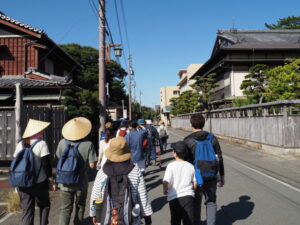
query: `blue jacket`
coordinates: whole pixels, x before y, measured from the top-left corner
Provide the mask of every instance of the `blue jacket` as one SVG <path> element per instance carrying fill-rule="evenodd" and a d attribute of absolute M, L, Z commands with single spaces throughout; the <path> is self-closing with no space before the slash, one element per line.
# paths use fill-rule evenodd
<path fill-rule="evenodd" d="M 143 140 L 147 138 L 147 131 L 145 130 L 139 130 L 133 129 L 135 130 L 131 130 L 130 133 L 125 136 L 125 138 L 129 145 L 131 153 L 132 153 L 132 157 L 131 159 L 133 163 L 136 163 L 141 160 L 144 159 L 143 148 L 142 149 L 143 141 Z"/>

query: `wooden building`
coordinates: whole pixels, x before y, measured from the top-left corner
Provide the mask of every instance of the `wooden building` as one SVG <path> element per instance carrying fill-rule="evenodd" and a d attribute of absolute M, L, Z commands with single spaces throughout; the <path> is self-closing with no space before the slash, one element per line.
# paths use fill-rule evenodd
<path fill-rule="evenodd" d="M 194 75 L 206 76 L 211 73 L 217 73 L 217 81 L 219 86 L 215 89 L 216 93 L 212 96 L 214 99 L 213 105 L 223 105 L 231 102 L 233 98 L 244 96 L 240 86 L 246 74 L 248 74 L 249 68 L 257 64 L 265 64 L 271 67 L 285 64 L 284 63 L 285 59 L 290 58 L 300 58 L 300 30 L 234 30 L 219 30 L 217 36 L 210 59 L 200 68 L 197 71 Z"/>
<path fill-rule="evenodd" d="M 32 27 L 0 13 L 0 106 L 14 105 L 14 91 L 16 83 L 20 83 L 23 89 L 23 100 L 24 104 L 37 104 L 41 105 L 46 104 L 59 104 L 63 88 L 72 86 L 72 77 L 79 73 L 81 65 L 77 62 L 51 39 L 47 35 L 44 31 Z"/>

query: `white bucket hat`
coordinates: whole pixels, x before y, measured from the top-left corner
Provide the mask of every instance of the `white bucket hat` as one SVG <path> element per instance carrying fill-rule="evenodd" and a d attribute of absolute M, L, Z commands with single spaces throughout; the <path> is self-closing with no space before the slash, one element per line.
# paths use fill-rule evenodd
<path fill-rule="evenodd" d="M 146 124 L 148 125 L 152 125 L 152 120 L 146 120 Z"/>
<path fill-rule="evenodd" d="M 41 121 L 32 119 L 29 119 L 29 120 L 26 127 L 23 135 L 22 138 L 27 138 L 31 137 L 36 134 L 37 134 L 47 128 L 50 124 L 50 122 Z"/>
<path fill-rule="evenodd" d="M 62 130 L 62 134 L 65 139 L 72 141 L 76 141 L 84 138 L 90 133 L 92 126 L 91 122 L 86 118 L 82 117 L 78 117 L 70 120 L 63 126 Z"/>

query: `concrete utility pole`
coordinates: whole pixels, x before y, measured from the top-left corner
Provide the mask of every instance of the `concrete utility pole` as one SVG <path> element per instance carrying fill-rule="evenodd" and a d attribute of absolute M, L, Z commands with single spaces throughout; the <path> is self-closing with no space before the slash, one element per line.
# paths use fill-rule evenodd
<path fill-rule="evenodd" d="M 99 117 L 100 119 L 100 123 L 99 138 L 102 130 L 104 132 L 105 128 L 106 116 L 106 99 L 105 86 L 106 82 L 105 65 L 105 33 L 106 29 L 105 10 L 105 0 L 100 0 L 99 3 L 100 3 L 99 8 L 99 16 L 100 14 L 99 21 L 99 93 L 100 113 Z"/>
<path fill-rule="evenodd" d="M 132 104 L 131 106 L 132 102 L 132 96 L 131 92 L 132 88 L 132 75 L 134 75 L 134 73 L 132 67 L 132 57 L 130 54 L 128 59 L 129 65 L 128 73 L 129 77 L 129 84 L 128 88 L 129 94 L 129 120 L 133 119 L 132 118 L 132 106 L 131 108 Z"/>
<path fill-rule="evenodd" d="M 142 111 L 141 98 L 142 92 L 140 91 L 139 90 L 140 100 L 140 113 L 142 113 Z"/>

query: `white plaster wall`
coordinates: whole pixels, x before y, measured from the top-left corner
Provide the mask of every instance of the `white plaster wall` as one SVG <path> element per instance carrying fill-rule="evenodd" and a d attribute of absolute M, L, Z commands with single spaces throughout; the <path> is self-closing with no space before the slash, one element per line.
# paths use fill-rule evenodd
<path fill-rule="evenodd" d="M 243 93 L 241 89 L 240 90 L 240 86 L 245 77 L 249 72 L 247 71 L 232 71 L 230 75 L 231 91 L 232 97 L 238 97 L 243 96 Z"/>

